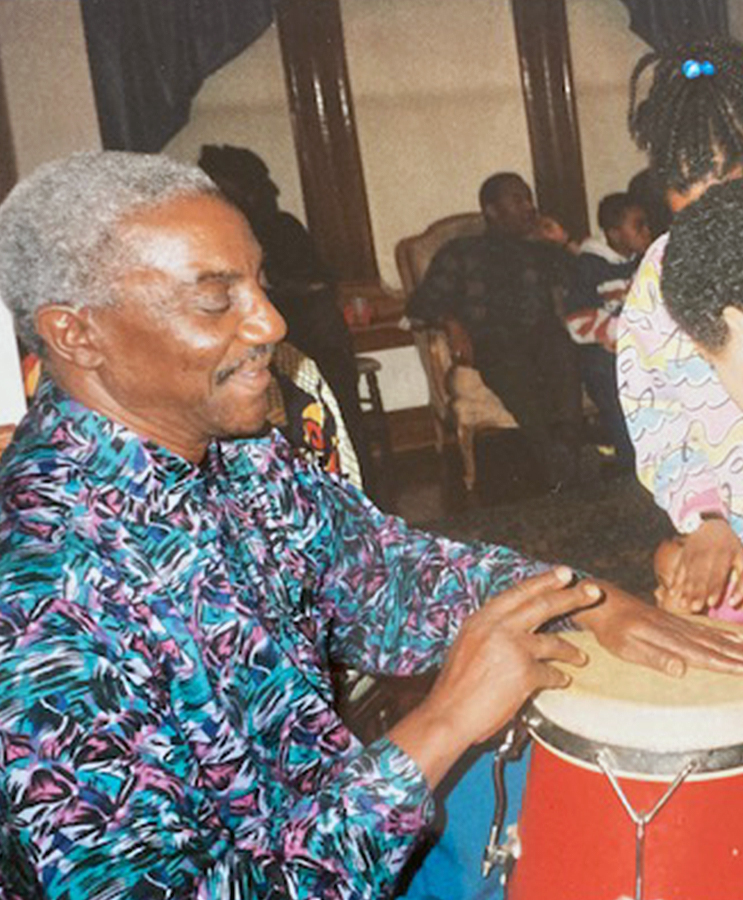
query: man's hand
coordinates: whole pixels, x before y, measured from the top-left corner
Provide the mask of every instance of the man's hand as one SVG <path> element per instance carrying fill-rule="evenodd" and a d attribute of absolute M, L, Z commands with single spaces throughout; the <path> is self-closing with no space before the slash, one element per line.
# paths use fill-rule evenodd
<path fill-rule="evenodd" d="M 743 639 L 729 632 L 713 629 L 685 617 L 674 615 L 640 601 L 610 584 L 598 582 L 605 592 L 605 601 L 594 608 L 577 613 L 572 618 L 582 626 L 592 630 L 601 644 L 620 658 L 658 670 L 675 677 L 681 677 L 689 665 L 717 671 L 743 675 Z"/>
<path fill-rule="evenodd" d="M 463 365 L 472 366 L 474 362 L 474 354 L 471 340 L 469 334 L 463 325 L 457 320 L 448 316 L 443 322 L 443 326 L 446 333 L 452 360 L 455 365 Z"/>
<path fill-rule="evenodd" d="M 581 666 L 586 661 L 584 653 L 557 634 L 536 634 L 537 629 L 551 619 L 600 602 L 602 594 L 597 585 L 587 582 L 568 588 L 573 573 L 566 567 L 559 567 L 490 599 L 481 609 L 466 620 L 429 695 L 421 705 L 393 728 L 388 736 L 416 761 L 433 787 L 462 753 L 472 745 L 488 738 L 503 726 L 532 694 L 541 689 L 565 687 L 570 681 L 569 676 L 549 664 L 553 659 Z"/>
<path fill-rule="evenodd" d="M 657 553 L 656 558 L 656 573 L 660 587 L 657 596 L 660 604 L 665 608 L 684 613 L 697 613 L 717 606 L 725 600 L 729 605 L 738 606 L 743 600 L 743 545 L 729 524 L 723 519 L 711 519 L 703 522 L 695 532 L 673 543 L 678 552 Z"/>

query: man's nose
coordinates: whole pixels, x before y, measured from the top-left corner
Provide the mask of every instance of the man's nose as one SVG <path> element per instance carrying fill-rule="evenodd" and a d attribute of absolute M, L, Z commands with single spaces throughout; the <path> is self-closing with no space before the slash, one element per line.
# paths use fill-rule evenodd
<path fill-rule="evenodd" d="M 239 335 L 243 340 L 253 343 L 277 343 L 285 337 L 288 328 L 283 318 L 269 300 L 266 294 L 261 290 L 254 295 L 254 300 L 245 311 L 239 323 Z"/>

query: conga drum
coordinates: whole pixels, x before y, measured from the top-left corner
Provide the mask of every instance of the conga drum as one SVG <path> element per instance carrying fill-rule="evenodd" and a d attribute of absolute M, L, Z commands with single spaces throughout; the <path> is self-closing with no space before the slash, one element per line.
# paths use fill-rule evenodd
<path fill-rule="evenodd" d="M 621 661 L 602 649 L 590 633 L 566 635 L 587 653 L 591 662 L 582 669 L 569 669 L 574 681 L 565 691 L 544 691 L 533 703 L 526 719 L 534 740 L 518 828 L 520 853 L 508 883 L 507 900 L 616 900 L 621 897 L 643 900 L 741 900 L 743 896 L 743 677 L 691 669 L 679 680 Z"/>

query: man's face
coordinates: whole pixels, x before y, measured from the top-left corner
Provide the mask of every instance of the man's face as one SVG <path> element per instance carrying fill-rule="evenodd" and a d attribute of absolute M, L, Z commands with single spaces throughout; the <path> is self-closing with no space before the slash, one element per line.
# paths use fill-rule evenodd
<path fill-rule="evenodd" d="M 111 402 L 102 411 L 115 410 L 115 416 L 131 427 L 189 458 L 212 437 L 248 436 L 263 425 L 266 412 L 266 391 L 269 381 L 270 346 L 285 337 L 285 323 L 265 296 L 261 282 L 262 253 L 243 215 L 219 197 L 201 195 L 174 199 L 126 219 L 120 226 L 118 235 L 128 254 L 126 267 L 113 282 L 114 305 L 88 311 L 98 330 L 105 360 L 97 372 Z"/>
<path fill-rule="evenodd" d="M 638 206 L 631 206 L 626 209 L 618 227 L 610 230 L 612 234 L 610 235 L 612 247 L 624 256 L 643 255 L 652 241 L 652 237 L 645 210 Z"/>
<path fill-rule="evenodd" d="M 485 209 L 485 215 L 503 233 L 512 237 L 527 237 L 534 232 L 537 224 L 538 217 L 531 190 L 521 179 L 514 178 L 502 185 L 496 199 L 487 205 Z"/>

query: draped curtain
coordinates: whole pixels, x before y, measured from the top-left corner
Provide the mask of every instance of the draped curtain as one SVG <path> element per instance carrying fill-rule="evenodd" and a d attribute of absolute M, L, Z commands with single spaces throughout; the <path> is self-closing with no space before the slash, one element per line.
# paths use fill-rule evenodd
<path fill-rule="evenodd" d="M 156 152 L 188 121 L 191 100 L 206 77 L 238 54 L 263 33 L 273 20 L 273 0 L 81 0 L 89 60 L 103 146 L 107 148 Z"/>
<path fill-rule="evenodd" d="M 621 0 L 631 13 L 630 28 L 646 42 L 656 49 L 714 35 L 729 35 L 727 0 Z"/>

